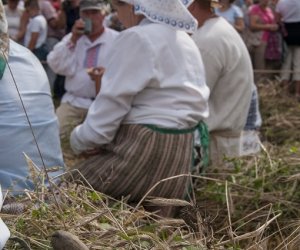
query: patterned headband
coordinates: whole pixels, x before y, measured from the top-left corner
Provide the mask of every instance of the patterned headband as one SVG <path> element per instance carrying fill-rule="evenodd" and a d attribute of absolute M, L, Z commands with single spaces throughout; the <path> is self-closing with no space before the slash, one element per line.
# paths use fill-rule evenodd
<path fill-rule="evenodd" d="M 142 14 L 147 17 L 151 21 L 164 24 L 172 27 L 179 30 L 183 30 L 187 32 L 192 33 L 197 29 L 197 21 L 187 9 L 187 6 L 193 2 L 193 0 L 120 0 L 122 1 L 134 5 L 134 9 L 136 14 Z"/>

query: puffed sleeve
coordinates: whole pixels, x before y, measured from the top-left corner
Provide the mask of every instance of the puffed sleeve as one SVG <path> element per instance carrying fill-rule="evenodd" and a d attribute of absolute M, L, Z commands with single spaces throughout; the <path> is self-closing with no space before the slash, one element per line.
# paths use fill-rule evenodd
<path fill-rule="evenodd" d="M 71 41 L 71 33 L 67 35 L 60 42 L 55 45 L 52 51 L 48 54 L 47 58 L 47 62 L 51 69 L 57 74 L 59 74 L 67 76 L 71 76 L 75 74 L 77 66 L 76 63 L 76 57 L 75 46 Z"/>
<path fill-rule="evenodd" d="M 210 90 L 210 92 L 212 92 L 217 82 L 219 77 L 222 72 L 223 67 L 223 63 L 221 59 L 220 58 L 216 58 L 217 54 L 213 53 L 212 54 L 209 50 L 201 49 L 201 54 L 203 61 L 204 66 L 205 64 L 205 73 L 206 83 Z"/>
<path fill-rule="evenodd" d="M 109 58 L 108 65 L 103 77 L 102 82 L 101 91 L 91 106 L 87 116 L 83 124 L 78 126 L 72 131 L 70 140 L 71 146 L 76 154 L 84 151 L 89 150 L 103 144 L 106 144 L 112 141 L 123 119 L 130 110 L 135 95 L 146 87 L 154 76 L 154 61 L 153 57 L 154 53 L 152 46 L 148 40 L 139 33 L 134 30 L 128 30 L 121 33 L 116 39 L 112 47 Z"/>

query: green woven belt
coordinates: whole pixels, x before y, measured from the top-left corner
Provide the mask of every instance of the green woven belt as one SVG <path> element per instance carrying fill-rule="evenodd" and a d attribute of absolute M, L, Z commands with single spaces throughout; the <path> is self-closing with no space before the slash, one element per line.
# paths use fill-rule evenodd
<path fill-rule="evenodd" d="M 4 60 L 1 56 L 0 58 L 0 79 L 2 79 L 6 66 L 6 63 L 5 58 Z"/>
<path fill-rule="evenodd" d="M 162 133 L 165 134 L 185 134 L 192 133 L 198 130 L 198 131 L 200 135 L 200 144 L 203 151 L 203 158 L 202 160 L 204 169 L 206 169 L 209 163 L 209 134 L 207 126 L 204 122 L 199 122 L 195 127 L 187 129 L 176 129 L 162 128 L 155 126 L 157 125 L 152 125 L 144 124 L 144 126 L 156 132 Z"/>

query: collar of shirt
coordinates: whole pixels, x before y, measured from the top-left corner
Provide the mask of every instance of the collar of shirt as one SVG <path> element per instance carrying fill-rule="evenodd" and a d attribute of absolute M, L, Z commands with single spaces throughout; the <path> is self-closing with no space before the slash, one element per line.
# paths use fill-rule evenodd
<path fill-rule="evenodd" d="M 92 47 L 99 44 L 104 44 L 109 40 L 106 38 L 108 35 L 108 31 L 106 27 L 104 30 L 104 31 L 95 41 L 91 42 L 89 38 L 85 35 L 80 38 L 86 46 L 90 46 Z"/>

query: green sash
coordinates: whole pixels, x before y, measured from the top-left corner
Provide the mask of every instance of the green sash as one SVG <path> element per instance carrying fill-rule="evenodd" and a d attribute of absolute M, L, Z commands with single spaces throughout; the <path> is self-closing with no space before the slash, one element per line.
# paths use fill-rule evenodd
<path fill-rule="evenodd" d="M 6 66 L 6 62 L 4 58 L 2 57 L 0 57 L 0 79 L 2 79 Z"/>

